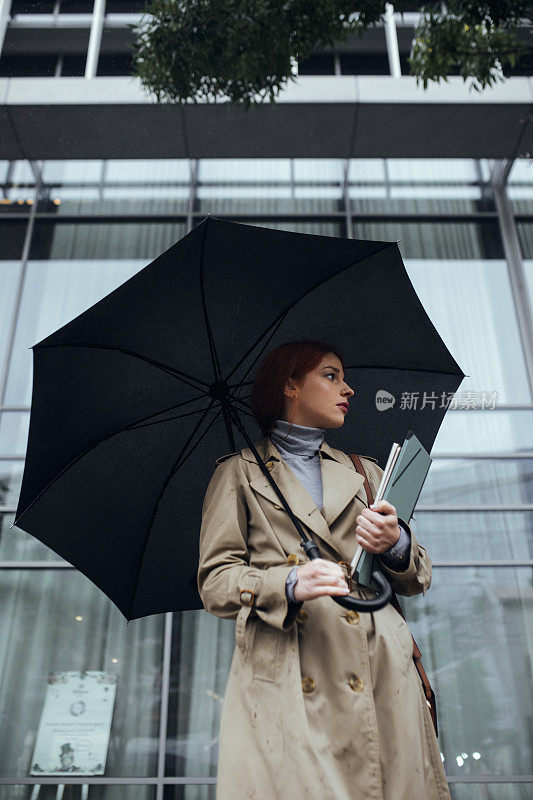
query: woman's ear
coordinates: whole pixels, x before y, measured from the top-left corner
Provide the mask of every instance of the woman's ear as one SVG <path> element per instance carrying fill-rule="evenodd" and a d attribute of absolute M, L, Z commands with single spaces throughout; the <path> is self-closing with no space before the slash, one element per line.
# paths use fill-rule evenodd
<path fill-rule="evenodd" d="M 290 399 L 293 399 L 296 392 L 298 392 L 298 387 L 293 379 L 289 379 L 285 384 L 283 392 L 286 397 Z"/>

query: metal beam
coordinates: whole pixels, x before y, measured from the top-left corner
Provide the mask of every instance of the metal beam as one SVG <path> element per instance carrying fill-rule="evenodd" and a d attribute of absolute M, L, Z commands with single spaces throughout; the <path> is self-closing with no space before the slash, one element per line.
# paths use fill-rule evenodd
<path fill-rule="evenodd" d="M 533 150 L 533 121 L 529 122 L 529 111 L 533 104 L 533 78 L 513 78 L 476 96 L 459 77 L 452 76 L 446 84 L 423 89 L 412 76 L 301 76 L 284 90 L 275 103 L 261 103 L 248 110 L 230 103 L 189 103 L 182 107 L 177 104 L 157 103 L 134 77 L 68 78 L 20 78 L 0 79 L 0 96 L 4 101 L 0 113 L 0 159 L 181 158 L 248 158 L 259 157 L 352 158 L 475 158 L 508 159 Z M 5 124 L 8 108 L 14 125 Z M 518 136 L 521 145 L 515 153 Z"/>

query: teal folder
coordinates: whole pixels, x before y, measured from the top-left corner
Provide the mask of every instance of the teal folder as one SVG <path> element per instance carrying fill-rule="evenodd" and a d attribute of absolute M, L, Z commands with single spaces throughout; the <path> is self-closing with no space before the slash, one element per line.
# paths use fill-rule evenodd
<path fill-rule="evenodd" d="M 413 432 L 409 431 L 404 441 L 382 498 L 393 505 L 396 509 L 397 517 L 408 523 L 411 518 L 430 467 L 433 460 Z M 379 556 L 364 551 L 353 574 L 354 581 L 377 591 L 377 587 L 371 577 L 373 571 L 381 567 Z"/>

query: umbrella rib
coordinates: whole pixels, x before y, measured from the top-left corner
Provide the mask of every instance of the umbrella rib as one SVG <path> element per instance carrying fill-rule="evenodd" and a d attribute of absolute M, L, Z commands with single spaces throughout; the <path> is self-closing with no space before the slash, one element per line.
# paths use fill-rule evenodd
<path fill-rule="evenodd" d="M 207 414 L 215 402 L 213 398 L 202 418 L 197 424 L 184 444 L 162 486 L 153 507 L 144 542 L 139 562 L 133 595 L 129 609 L 130 614 L 134 604 L 142 566 L 143 560 L 147 545 L 158 508 L 159 503 L 171 479 L 179 468 L 192 453 L 210 429 L 219 415 L 222 411 L 222 405 L 219 409 L 217 413 L 209 423 L 202 434 L 186 456 L 181 460 L 184 453 Z"/>
<path fill-rule="evenodd" d="M 152 425 L 161 424 L 166 422 L 185 418 L 192 415 L 201 413 L 204 409 L 202 408 L 187 412 L 160 420 L 155 420 L 148 422 L 145 424 L 139 424 L 133 423 L 121 429 L 122 430 L 138 429 L 140 428 L 147 427 Z"/>
<path fill-rule="evenodd" d="M 87 455 L 91 450 L 107 441 L 121 432 L 145 426 L 136 424 L 149 419 L 156 414 L 154 414 L 136 421 L 111 432 L 108 436 L 96 442 L 78 455 L 73 459 L 58 473 L 47 483 L 39 493 L 24 510 L 13 522 L 10 528 L 12 528 L 33 505 L 49 488 L 53 483 L 57 480 L 80 459 Z M 156 412 L 158 414 L 163 413 L 181 405 L 204 398 L 200 397 L 182 402 L 176 406 L 172 406 L 165 410 Z M 210 409 L 213 403 L 206 410 L 206 414 Z M 192 413 L 200 413 L 202 409 L 197 411 Z M 170 420 L 163 420 L 159 422 L 165 422 Z"/>
<path fill-rule="evenodd" d="M 246 376 L 255 365 L 270 342 L 276 333 L 281 324 L 284 320 L 287 312 L 283 312 L 279 317 L 275 319 L 271 325 L 264 332 L 262 336 L 266 336 L 269 331 L 272 331 L 269 337 L 265 341 L 263 346 L 254 359 L 242 377 L 245 378 Z M 250 349 L 227 377 L 226 380 L 230 377 L 247 356 L 250 351 L 256 346 L 257 342 Z M 235 384 L 235 388 L 239 388 L 244 384 L 240 380 L 239 383 Z M 253 381 L 249 382 L 253 384 Z"/>
<path fill-rule="evenodd" d="M 370 255 L 352 262 L 342 269 L 311 287 L 302 295 L 281 312 L 274 322 L 260 335 L 234 367 L 232 371 L 226 376 L 226 382 L 243 362 L 278 320 L 282 321 L 283 317 L 287 315 L 292 308 L 300 302 L 304 298 L 324 283 L 333 278 L 339 275 L 356 264 L 376 255 L 386 249 L 393 246 L 397 246 L 396 242 L 386 242 L 383 247 L 376 250 Z"/>
<path fill-rule="evenodd" d="M 115 350 L 144 361 L 173 376 L 196 389 L 202 390 L 202 386 L 208 388 L 209 384 L 182 371 L 168 366 L 141 354 L 119 347 L 108 345 L 69 342 L 56 344 L 35 345 L 32 349 L 56 348 L 61 347 L 84 347 L 96 349 Z M 194 384 L 201 384 L 199 386 Z"/>
<path fill-rule="evenodd" d="M 221 381 L 221 371 L 211 326 L 208 314 L 205 294 L 204 275 L 205 253 L 205 249 L 208 226 L 205 224 L 200 257 L 200 286 L 201 298 L 205 324 L 207 333 L 215 381 Z"/>

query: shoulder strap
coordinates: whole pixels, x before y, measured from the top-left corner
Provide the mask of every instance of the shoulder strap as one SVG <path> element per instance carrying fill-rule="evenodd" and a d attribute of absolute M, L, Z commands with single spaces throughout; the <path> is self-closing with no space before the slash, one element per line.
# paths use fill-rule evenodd
<path fill-rule="evenodd" d="M 437 737 L 438 735 L 436 704 L 436 700 L 435 695 L 421 661 L 421 653 L 411 633 L 413 644 L 413 659 L 421 680 L 435 730 Z M 373 495 L 367 475 L 360 458 L 357 454 L 349 454 L 352 460 L 356 469 L 364 478 L 364 486 L 367 497 L 368 507 L 374 502 Z M 392 590 L 391 604 L 401 616 L 405 619 L 404 614 L 394 590 Z"/>
<path fill-rule="evenodd" d="M 350 458 L 351 458 L 355 466 L 357 471 L 364 477 L 364 486 L 367 497 L 367 502 L 369 507 L 374 501 L 373 495 L 366 471 L 363 466 L 362 462 L 359 456 L 355 454 L 350 454 Z"/>

